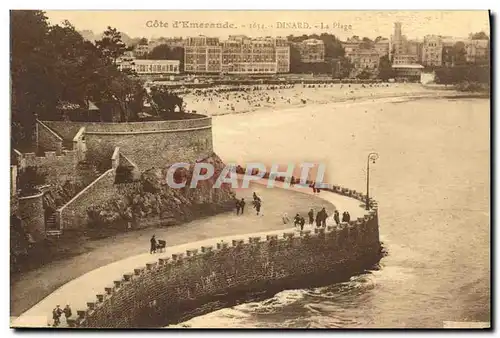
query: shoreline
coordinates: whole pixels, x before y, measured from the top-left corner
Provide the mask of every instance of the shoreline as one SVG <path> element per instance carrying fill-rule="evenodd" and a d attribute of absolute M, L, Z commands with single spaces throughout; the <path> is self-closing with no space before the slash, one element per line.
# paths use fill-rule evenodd
<path fill-rule="evenodd" d="M 277 104 L 269 104 L 256 107 L 250 107 L 247 109 L 243 109 L 213 113 L 207 110 L 203 111 L 196 110 L 196 113 L 199 113 L 214 117 L 219 116 L 236 115 L 266 111 L 281 110 L 303 107 L 310 105 L 322 105 L 344 103 L 352 103 L 363 102 L 387 99 L 400 99 L 405 101 L 430 98 L 453 99 L 473 99 L 490 98 L 489 93 L 477 92 L 464 92 L 458 91 L 452 88 L 433 88 L 423 85 L 409 84 L 408 86 L 411 91 L 400 92 L 372 93 L 368 93 L 371 95 L 355 95 L 349 97 L 334 96 L 328 99 L 307 99 L 306 103 L 297 102 Z M 312 90 L 308 93 L 315 93 L 312 91 L 323 91 L 328 88 L 302 88 Z M 362 88 L 365 89 L 373 89 L 376 91 L 381 88 Z M 187 101 L 191 100 L 189 97 L 183 98 Z M 274 92 L 279 93 L 279 90 L 269 90 Z M 190 108 L 190 102 L 186 107 Z M 354 94 L 359 93 L 352 92 Z"/>

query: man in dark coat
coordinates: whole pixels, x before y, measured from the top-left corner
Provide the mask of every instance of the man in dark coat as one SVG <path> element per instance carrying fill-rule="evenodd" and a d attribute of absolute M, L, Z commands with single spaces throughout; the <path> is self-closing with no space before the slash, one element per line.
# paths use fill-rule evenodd
<path fill-rule="evenodd" d="M 298 226 L 300 223 L 300 217 L 299 213 L 297 213 L 294 218 L 294 226 Z"/>
<path fill-rule="evenodd" d="M 53 320 L 54 320 L 53 326 L 56 327 L 60 324 L 60 319 L 61 315 L 63 312 L 59 305 L 57 305 L 56 308 L 54 308 L 52 312 L 53 316 Z"/>
<path fill-rule="evenodd" d="M 311 208 L 309 212 L 308 213 L 309 220 L 309 224 L 313 224 L 314 220 L 314 212 L 312 208 Z"/>
<path fill-rule="evenodd" d="M 257 215 L 259 215 L 261 207 L 261 200 L 259 199 L 257 199 L 254 203 L 255 208 L 257 212 Z"/>
<path fill-rule="evenodd" d="M 236 200 L 236 209 L 237 215 L 239 215 L 241 207 L 240 202 L 239 200 Z"/>
<path fill-rule="evenodd" d="M 334 219 L 337 225 L 340 223 L 340 218 L 338 210 L 335 210 L 334 215 Z"/>
<path fill-rule="evenodd" d="M 326 227 L 326 220 L 328 216 L 328 215 L 325 208 L 322 208 L 321 213 L 321 225 L 324 227 Z"/>
<path fill-rule="evenodd" d="M 243 216 L 244 210 L 245 204 L 246 204 L 244 200 L 244 198 L 242 198 L 240 202 L 241 213 Z"/>
<path fill-rule="evenodd" d="M 150 254 L 156 253 L 156 242 L 155 235 L 153 235 L 150 240 Z"/>
<path fill-rule="evenodd" d="M 301 232 L 302 230 L 303 232 L 303 230 L 305 223 L 305 219 L 304 217 L 300 217 L 300 221 L 299 223 Z"/>
<path fill-rule="evenodd" d="M 68 319 L 72 316 L 72 311 L 69 305 L 67 304 L 64 309 L 63 311 L 65 315 L 66 321 L 67 323 Z"/>

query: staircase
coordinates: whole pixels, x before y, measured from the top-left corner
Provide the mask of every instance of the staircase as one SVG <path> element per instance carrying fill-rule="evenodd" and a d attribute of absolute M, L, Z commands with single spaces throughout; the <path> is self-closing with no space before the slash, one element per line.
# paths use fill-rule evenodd
<path fill-rule="evenodd" d="M 56 222 L 56 213 L 52 213 L 50 216 L 49 215 L 45 221 L 46 236 L 51 237 L 58 237 L 61 235 L 62 231 L 57 227 Z"/>
<path fill-rule="evenodd" d="M 95 164 L 88 162 L 84 160 L 85 161 L 80 161 L 77 166 L 77 175 L 84 184 L 87 185 L 94 181 L 97 177 L 99 177 L 102 173 L 97 169 Z"/>

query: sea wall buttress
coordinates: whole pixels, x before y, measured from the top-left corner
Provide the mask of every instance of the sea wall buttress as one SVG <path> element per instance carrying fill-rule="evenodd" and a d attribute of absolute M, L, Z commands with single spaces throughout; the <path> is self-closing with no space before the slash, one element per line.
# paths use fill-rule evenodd
<path fill-rule="evenodd" d="M 204 246 L 166 256 L 124 274 L 122 280 L 116 280 L 87 303 L 88 307 L 77 312 L 77 318 L 69 323 L 73 327 L 90 328 L 111 327 L 115 328 L 148 327 L 160 327 L 217 309 L 206 305 L 223 303 L 224 299 L 240 296 L 251 291 L 278 291 L 295 287 L 328 277 L 339 278 L 358 273 L 378 262 L 380 253 L 377 204 L 373 202 L 373 210 L 367 211 L 365 216 L 339 226 L 328 226 L 314 231 L 286 232 L 281 236 L 273 235 L 236 239 L 231 243 L 214 241 L 214 246 Z M 363 195 L 344 188 L 331 187 L 325 190 L 340 192 L 344 195 L 363 200 Z"/>

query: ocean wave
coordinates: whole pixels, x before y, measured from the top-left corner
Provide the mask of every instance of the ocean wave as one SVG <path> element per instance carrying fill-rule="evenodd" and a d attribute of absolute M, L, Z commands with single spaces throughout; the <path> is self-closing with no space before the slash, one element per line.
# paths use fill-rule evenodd
<path fill-rule="evenodd" d="M 278 309 L 295 303 L 303 299 L 305 294 L 306 294 L 306 290 L 299 289 L 297 290 L 286 290 L 278 293 L 271 298 L 267 299 L 263 301 L 246 303 L 238 305 L 234 308 L 241 310 L 262 313 L 267 313 L 274 312 Z"/>
<path fill-rule="evenodd" d="M 167 328 L 225 328 L 246 327 L 245 321 L 251 316 L 251 314 L 240 310 L 235 308 L 224 308 L 201 316 L 195 317 L 189 320 L 182 323 L 168 326 Z"/>

